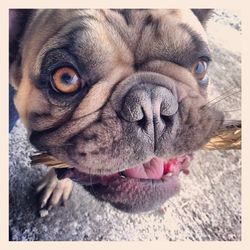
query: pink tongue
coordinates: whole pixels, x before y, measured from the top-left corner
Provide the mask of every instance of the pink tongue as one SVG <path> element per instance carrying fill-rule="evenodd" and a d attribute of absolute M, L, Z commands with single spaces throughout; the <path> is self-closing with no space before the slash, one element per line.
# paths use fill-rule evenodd
<path fill-rule="evenodd" d="M 163 175 L 164 171 L 164 162 L 162 159 L 158 158 L 154 157 L 156 158 L 152 158 L 149 162 L 139 165 L 136 165 L 135 167 L 128 169 L 124 171 L 124 174 L 129 177 L 145 179 L 161 179 Z"/>

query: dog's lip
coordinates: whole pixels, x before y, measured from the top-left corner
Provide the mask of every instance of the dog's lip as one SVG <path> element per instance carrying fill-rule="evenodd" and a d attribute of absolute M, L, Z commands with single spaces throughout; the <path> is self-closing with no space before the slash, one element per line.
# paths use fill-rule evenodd
<path fill-rule="evenodd" d="M 164 160 L 157 157 L 153 157 L 150 161 L 130 167 L 123 171 L 108 175 L 98 175 L 88 174 L 80 171 L 75 168 L 56 169 L 58 179 L 69 178 L 77 182 L 82 185 L 86 186 L 98 184 L 105 185 L 109 185 L 113 181 L 122 178 L 126 180 L 133 179 L 140 181 L 163 181 L 172 176 L 178 176 L 180 172 L 187 174 L 189 173 L 188 167 L 190 162 L 192 159 L 192 154 L 191 153 L 185 154 L 179 156 L 173 157 L 168 160 Z"/>

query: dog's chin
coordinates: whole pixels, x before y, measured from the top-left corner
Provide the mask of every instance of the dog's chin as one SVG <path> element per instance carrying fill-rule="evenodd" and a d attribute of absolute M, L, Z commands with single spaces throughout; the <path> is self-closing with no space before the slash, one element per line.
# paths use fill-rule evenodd
<path fill-rule="evenodd" d="M 188 167 L 192 158 L 192 154 L 185 154 L 167 160 L 167 161 L 157 157 L 152 158 L 150 161 L 127 168 L 126 170 L 109 175 L 93 175 L 81 172 L 75 168 L 67 169 L 57 169 L 56 171 L 59 179 L 70 178 L 81 185 L 99 200 L 111 203 L 114 207 L 127 212 L 145 212 L 156 208 L 163 204 L 166 200 L 174 195 L 179 191 L 180 187 L 178 176 L 182 172 L 187 175 L 189 171 Z"/>

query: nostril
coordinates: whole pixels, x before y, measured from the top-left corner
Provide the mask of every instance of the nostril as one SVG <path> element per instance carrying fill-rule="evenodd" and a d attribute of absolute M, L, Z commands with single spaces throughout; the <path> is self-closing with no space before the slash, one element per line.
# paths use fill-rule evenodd
<path fill-rule="evenodd" d="M 174 123 L 174 115 L 169 116 L 161 115 L 163 114 L 160 115 L 161 119 L 167 128 L 168 127 L 172 127 Z"/>
<path fill-rule="evenodd" d="M 142 118 L 142 119 L 137 121 L 137 124 L 140 128 L 145 129 L 147 125 L 147 121 L 148 122 L 145 116 Z"/>

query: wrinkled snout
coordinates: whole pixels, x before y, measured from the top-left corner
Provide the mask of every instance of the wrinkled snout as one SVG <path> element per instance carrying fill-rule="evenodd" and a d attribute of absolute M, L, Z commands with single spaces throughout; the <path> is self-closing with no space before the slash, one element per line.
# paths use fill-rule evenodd
<path fill-rule="evenodd" d="M 170 90 L 165 87 L 160 86 L 151 84 L 143 83 L 144 84 L 139 84 L 130 89 L 123 99 L 122 103 L 121 114 L 122 118 L 128 122 L 134 123 L 140 129 L 144 131 L 149 135 L 157 139 L 161 135 L 163 131 L 172 127 L 176 125 L 174 121 L 173 117 L 176 113 L 178 109 L 178 105 L 177 98 L 172 94 Z"/>
<path fill-rule="evenodd" d="M 123 128 L 130 137 L 142 142 L 148 146 L 146 146 L 151 153 L 156 152 L 159 145 L 159 140 L 164 136 L 164 138 L 174 138 L 179 125 L 179 120 L 178 113 L 179 105 L 176 90 L 176 84 L 173 79 L 167 77 L 157 73 L 141 72 L 130 77 L 120 84 L 114 93 L 112 98 L 113 106 L 123 124 Z"/>

